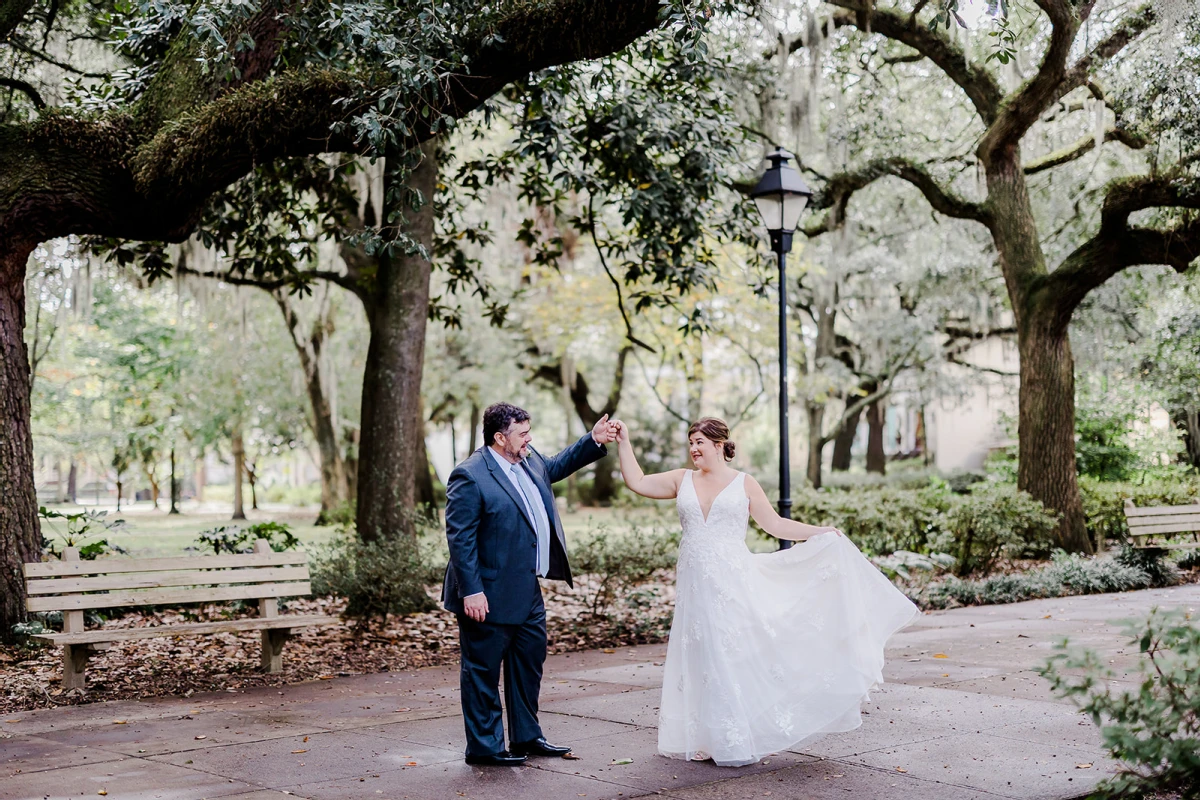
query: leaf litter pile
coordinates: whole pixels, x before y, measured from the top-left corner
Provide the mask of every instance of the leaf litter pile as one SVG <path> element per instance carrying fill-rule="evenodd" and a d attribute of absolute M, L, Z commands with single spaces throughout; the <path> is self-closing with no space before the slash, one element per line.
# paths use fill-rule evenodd
<path fill-rule="evenodd" d="M 403 670 L 458 662 L 457 626 L 453 614 L 440 609 L 432 612 L 390 617 L 367 628 L 345 619 L 338 624 L 298 630 L 283 648 L 283 672 L 265 675 L 259 668 L 261 645 L 259 632 L 227 633 L 146 639 L 114 643 L 109 650 L 92 654 L 87 664 L 87 692 L 62 690 L 62 648 L 32 644 L 20 647 L 0 645 L 0 713 L 110 700 L 134 699 L 287 684 L 323 678 Z M 674 601 L 674 574 L 662 571 L 650 581 L 619 593 L 603 613 L 594 613 L 594 599 L 600 583 L 591 576 L 577 576 L 574 590 L 559 582 L 544 582 L 550 654 L 664 641 L 669 630 Z M 255 616 L 249 608 L 227 603 L 128 613 L 87 629 L 121 629 Z M 292 598 L 282 613 L 339 615 L 345 604 L 340 598 Z M 429 587 L 432 597 L 440 587 Z"/>

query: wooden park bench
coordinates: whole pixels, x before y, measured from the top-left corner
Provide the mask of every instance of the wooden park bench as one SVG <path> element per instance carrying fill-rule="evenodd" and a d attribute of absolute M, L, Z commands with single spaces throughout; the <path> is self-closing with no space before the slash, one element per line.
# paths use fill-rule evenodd
<path fill-rule="evenodd" d="M 77 548 L 66 547 L 61 561 L 24 564 L 29 612 L 63 611 L 63 633 L 36 634 L 33 638 L 63 646 L 63 688 L 84 688 L 86 663 L 91 653 L 108 649 L 113 642 L 225 632 L 262 631 L 262 670 L 274 673 L 282 670 L 282 648 L 294 628 L 337 623 L 338 617 L 318 615 L 279 615 L 278 598 L 310 595 L 311 591 L 306 554 L 294 552 L 272 552 L 266 540 L 259 539 L 250 554 L 140 559 L 123 558 L 80 560 Z M 85 630 L 84 613 L 86 609 L 139 607 L 258 599 L 258 617 L 134 628 Z"/>
<path fill-rule="evenodd" d="M 1126 499 L 1124 511 L 1133 547 L 1147 549 L 1180 549 L 1200 547 L 1200 505 L 1137 507 L 1132 500 Z"/>

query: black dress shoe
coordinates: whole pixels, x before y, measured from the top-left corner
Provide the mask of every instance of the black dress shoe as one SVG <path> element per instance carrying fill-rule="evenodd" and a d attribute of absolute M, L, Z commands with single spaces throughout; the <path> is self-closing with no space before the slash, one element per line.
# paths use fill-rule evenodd
<path fill-rule="evenodd" d="M 571 748 L 557 746 L 550 744 L 542 737 L 532 741 L 518 744 L 513 744 L 511 749 L 514 754 L 522 756 L 534 756 L 561 757 L 571 752 Z"/>
<path fill-rule="evenodd" d="M 465 755 L 465 762 L 470 765 L 489 766 L 519 766 L 525 763 L 527 759 L 524 755 L 514 754 L 506 750 L 498 753 L 486 755 Z"/>

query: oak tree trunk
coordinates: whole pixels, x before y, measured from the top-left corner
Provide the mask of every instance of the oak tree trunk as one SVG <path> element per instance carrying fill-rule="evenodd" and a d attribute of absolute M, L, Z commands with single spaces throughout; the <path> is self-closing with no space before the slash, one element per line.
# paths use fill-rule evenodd
<path fill-rule="evenodd" d="M 351 497 L 346 469 L 343 459 L 329 396 L 326 392 L 326 377 L 322 374 L 320 355 L 325 339 L 326 320 L 322 313 L 309 335 L 300 330 L 300 320 L 285 291 L 277 289 L 271 292 L 283 316 L 302 367 L 310 408 L 309 423 L 318 447 L 321 475 L 321 506 L 316 525 L 328 524 L 328 514 Z"/>
<path fill-rule="evenodd" d="M 886 474 L 886 455 L 884 447 L 884 439 L 886 410 L 881 400 L 876 400 L 867 406 L 868 437 L 866 457 L 866 470 L 873 473 Z"/>
<path fill-rule="evenodd" d="M 835 438 L 831 467 L 832 471 L 846 471 L 850 469 L 852 461 L 852 447 L 857 434 L 857 430 L 862 412 L 860 408 L 849 417 Z"/>
<path fill-rule="evenodd" d="M 15 247 L 10 243 L 0 256 L 0 418 L 5 422 L 0 427 L 0 485 L 3 489 L 0 504 L 0 640 L 12 640 L 12 626 L 26 619 L 26 599 L 22 563 L 40 561 L 42 547 L 34 482 L 34 466 L 30 408 L 31 377 L 24 337 L 25 315 L 25 277 L 26 261 L 33 248 Z"/>
<path fill-rule="evenodd" d="M 1200 408 L 1193 406 L 1188 406 L 1176 411 L 1173 416 L 1176 426 L 1182 431 L 1185 450 L 1182 456 L 1185 462 L 1194 468 L 1200 468 Z"/>
<path fill-rule="evenodd" d="M 78 503 L 77 496 L 78 468 L 75 461 L 71 460 L 68 473 L 67 483 L 66 500 L 74 504 Z"/>
<path fill-rule="evenodd" d="M 1031 315 L 1019 326 L 1018 341 L 1020 360 L 1018 488 L 1027 492 L 1061 517 L 1056 533 L 1057 545 L 1070 552 L 1093 554 L 1093 547 L 1088 535 L 1077 478 L 1075 450 L 1075 412 L 1074 363 L 1068 336 L 1065 331 L 1055 332 L 1037 315 Z"/>
<path fill-rule="evenodd" d="M 1061 517 L 1055 533 L 1057 545 L 1070 552 L 1090 554 L 1094 551 L 1087 534 L 1076 472 L 1074 366 L 1068 332 L 1072 307 L 1063 306 L 1064 300 L 1047 292 L 1045 280 L 1048 273 L 1017 145 L 1012 145 L 985 165 L 993 221 L 990 225 L 1017 325 L 1020 374 L 1018 438 L 1019 444 L 1018 487 Z"/>
<path fill-rule="evenodd" d="M 246 520 L 243 497 L 243 478 L 245 463 L 244 445 L 240 426 L 233 431 L 232 437 L 233 477 L 233 520 Z"/>
<path fill-rule="evenodd" d="M 822 464 L 823 448 L 826 442 L 822 434 L 824 424 L 825 402 L 806 401 L 806 407 L 808 426 L 808 448 L 806 474 L 809 482 L 814 489 L 820 488 L 822 484 Z"/>
<path fill-rule="evenodd" d="M 420 389 L 422 376 L 431 264 L 423 255 L 398 246 L 380 252 L 374 288 L 366 304 L 370 336 L 363 381 L 356 528 L 363 541 L 400 536 L 416 536 L 412 513 L 416 503 L 416 485 L 419 472 L 428 470 L 428 460 L 424 453 Z M 405 205 L 394 209 L 404 216 L 403 230 L 431 253 L 434 221 L 433 198 L 437 180 L 436 145 L 430 141 L 419 148 L 420 161 L 409 174 L 408 187 L 420 193 L 423 205 L 417 210 Z M 392 158 L 404 157 L 399 153 L 389 157 L 385 180 L 385 196 L 392 202 L 407 195 L 403 187 L 394 185 Z"/>
<path fill-rule="evenodd" d="M 470 424 L 469 445 L 468 456 L 478 448 L 478 438 L 481 421 L 481 410 L 478 402 L 472 401 L 470 417 Z"/>

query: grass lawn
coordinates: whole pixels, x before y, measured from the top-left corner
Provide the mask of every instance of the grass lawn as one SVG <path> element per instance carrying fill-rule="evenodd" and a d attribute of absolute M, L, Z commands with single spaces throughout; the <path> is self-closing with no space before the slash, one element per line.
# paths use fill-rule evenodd
<path fill-rule="evenodd" d="M 148 501 L 124 506 L 118 515 L 112 505 L 48 505 L 50 509 L 72 514 L 85 509 L 106 510 L 108 519 L 124 519 L 124 528 L 105 535 L 111 544 L 124 548 L 134 557 L 153 557 L 201 554 L 187 551 L 199 532 L 220 526 L 234 524 L 229 506 L 222 503 L 204 503 L 184 502 L 178 515 L 167 515 L 165 502 L 157 510 Z M 671 505 L 663 503 L 654 506 L 617 509 L 593 507 L 579 508 L 572 512 L 560 511 L 568 542 L 578 539 L 602 524 L 614 532 L 629 528 L 632 524 L 668 526 L 677 525 Z M 260 510 L 247 510 L 248 520 L 240 524 L 270 521 L 286 523 L 308 550 L 331 539 L 335 534 L 334 527 L 313 525 L 318 509 L 314 506 L 294 506 L 279 504 L 264 504 Z M 57 534 L 67 529 L 63 520 L 43 520 L 43 532 L 50 540 L 60 538 Z"/>

